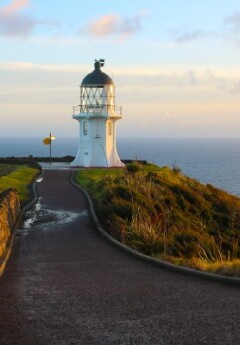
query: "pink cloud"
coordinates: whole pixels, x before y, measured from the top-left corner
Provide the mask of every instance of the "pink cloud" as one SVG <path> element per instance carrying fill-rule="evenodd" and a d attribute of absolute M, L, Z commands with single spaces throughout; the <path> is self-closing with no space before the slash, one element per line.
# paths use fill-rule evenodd
<path fill-rule="evenodd" d="M 1 8 L 0 9 L 0 13 L 2 14 L 6 14 L 6 15 L 14 13 L 20 10 L 29 6 L 30 5 L 30 1 L 28 0 L 14 0 L 7 5 Z"/>
<path fill-rule="evenodd" d="M 7 36 L 28 36 L 32 31 L 36 23 L 36 21 L 30 17 L 19 13 L 23 9 L 30 5 L 30 0 L 14 0 L 7 5 L 1 8 L 0 9 L 0 34 Z"/>
<path fill-rule="evenodd" d="M 141 17 L 146 15 L 146 10 L 134 16 L 129 18 L 125 18 L 119 15 L 115 14 L 111 14 L 103 16 L 87 25 L 83 31 L 92 36 L 98 37 L 112 35 L 116 35 L 127 36 L 133 34 L 141 29 Z"/>
<path fill-rule="evenodd" d="M 31 17 L 31 16 L 20 13 L 22 10 L 30 6 L 31 4 L 30 0 L 12 0 L 9 4 L 1 8 L 0 9 L 0 36 L 17 37 L 26 37 L 31 35 L 35 27 L 39 25 L 55 26 L 59 24 L 58 22 L 50 20 L 45 19 L 45 20 L 38 21 Z"/>
<path fill-rule="evenodd" d="M 91 23 L 89 25 L 87 28 L 87 31 L 90 35 L 95 36 L 102 36 L 111 34 L 117 32 L 120 22 L 121 18 L 117 15 L 106 15 Z"/>

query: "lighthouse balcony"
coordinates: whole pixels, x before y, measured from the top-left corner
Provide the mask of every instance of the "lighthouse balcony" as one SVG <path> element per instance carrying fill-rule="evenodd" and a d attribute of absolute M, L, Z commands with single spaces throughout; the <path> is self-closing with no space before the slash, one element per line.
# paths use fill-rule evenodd
<path fill-rule="evenodd" d="M 113 117 L 122 118 L 122 106 L 110 105 L 79 105 L 73 107 L 73 116 L 76 115 L 83 114 L 88 116 L 101 117 Z"/>

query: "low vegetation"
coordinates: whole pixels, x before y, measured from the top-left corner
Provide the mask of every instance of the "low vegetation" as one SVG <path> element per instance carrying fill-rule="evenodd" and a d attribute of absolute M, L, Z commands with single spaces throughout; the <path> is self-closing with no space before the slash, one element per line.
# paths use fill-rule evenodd
<path fill-rule="evenodd" d="M 6 164 L 0 164 L 0 193 L 1 193 L 9 188 L 14 188 L 18 191 L 21 203 L 26 202 L 30 197 L 31 192 L 29 187 L 37 173 L 39 173 L 39 169 L 36 167 L 30 167 L 26 165 Z"/>
<path fill-rule="evenodd" d="M 94 200 L 97 214 L 107 230 L 116 238 L 127 245 L 143 253 L 180 265 L 184 265 L 192 268 L 230 275 L 240 275 L 240 199 L 210 185 L 204 185 L 193 179 L 182 175 L 179 168 L 158 167 L 153 165 L 142 165 L 138 163 L 130 163 L 123 169 L 88 169 L 78 171 L 76 178 L 77 182 L 87 189 L 91 194 Z"/>
<path fill-rule="evenodd" d="M 1 176 L 5 176 L 9 175 L 9 174 L 17 169 L 17 165 L 5 164 L 0 164 L 0 178 Z"/>

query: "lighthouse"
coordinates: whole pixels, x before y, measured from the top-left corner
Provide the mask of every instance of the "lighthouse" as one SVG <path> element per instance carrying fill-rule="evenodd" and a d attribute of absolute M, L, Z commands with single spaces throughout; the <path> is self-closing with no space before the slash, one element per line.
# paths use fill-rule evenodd
<path fill-rule="evenodd" d="M 94 71 L 85 76 L 80 86 L 80 105 L 73 107 L 73 118 L 79 122 L 79 146 L 77 154 L 70 166 L 91 167 L 120 167 L 124 166 L 118 155 L 116 145 L 116 122 L 122 118 L 122 108 L 115 105 L 115 87 L 112 79 L 101 70 L 104 65 L 105 60 L 102 59 L 94 61 Z"/>

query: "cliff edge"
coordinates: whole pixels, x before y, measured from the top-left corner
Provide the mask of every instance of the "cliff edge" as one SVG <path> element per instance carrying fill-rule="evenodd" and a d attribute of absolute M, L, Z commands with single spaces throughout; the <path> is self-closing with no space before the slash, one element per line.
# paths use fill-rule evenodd
<path fill-rule="evenodd" d="M 8 257 L 9 248 L 11 245 L 11 241 L 13 236 L 14 228 L 19 216 L 20 212 L 20 203 L 18 194 L 15 189 L 11 188 L 0 194 L 0 275 L 1 275 Z"/>

